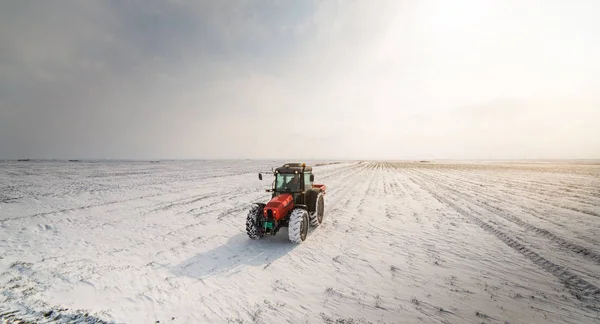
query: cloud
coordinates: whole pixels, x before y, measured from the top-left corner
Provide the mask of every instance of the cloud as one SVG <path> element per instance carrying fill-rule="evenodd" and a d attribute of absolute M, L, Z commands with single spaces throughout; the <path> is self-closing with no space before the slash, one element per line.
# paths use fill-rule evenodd
<path fill-rule="evenodd" d="M 598 116 L 588 103 L 596 101 L 595 89 L 600 88 L 600 45 L 594 32 L 599 26 L 592 13 L 597 6 L 594 1 L 558 6 L 552 3 L 516 2 L 490 3 L 467 1 L 450 4 L 437 1 L 379 1 L 375 4 L 363 0 L 253 1 L 140 1 L 90 2 L 72 1 L 35 2 L 27 0 L 0 4 L 0 42 L 5 50 L 0 53 L 0 158 L 40 157 L 141 158 L 280 157 L 304 155 L 327 158 L 382 158 L 431 156 L 472 157 L 491 149 L 499 156 L 523 156 L 516 143 L 528 142 L 531 148 L 541 144 L 540 155 L 593 156 L 599 141 L 582 141 L 584 133 L 596 135 L 598 127 L 589 119 Z M 531 129 L 545 130 L 566 120 L 552 150 L 540 140 L 522 140 L 527 128 L 510 120 L 525 120 Z M 484 133 L 495 140 L 480 145 L 469 136 Z M 572 104 L 555 104 L 553 114 L 542 104 L 559 100 Z M 520 128 L 519 135 L 505 136 L 509 125 Z M 527 117 L 523 117 L 523 105 L 529 105 Z"/>

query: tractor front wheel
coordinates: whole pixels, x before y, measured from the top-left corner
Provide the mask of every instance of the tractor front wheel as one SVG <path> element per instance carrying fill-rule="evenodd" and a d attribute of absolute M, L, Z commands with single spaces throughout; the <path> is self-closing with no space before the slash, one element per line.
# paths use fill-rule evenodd
<path fill-rule="evenodd" d="M 253 205 L 247 215 L 246 225 L 246 229 L 248 236 L 252 239 L 258 239 L 262 238 L 265 234 L 263 226 L 262 218 L 262 214 L 263 210 L 262 206 L 257 205 Z"/>
<path fill-rule="evenodd" d="M 304 209 L 300 208 L 296 208 L 291 213 L 289 222 L 288 231 L 289 241 L 296 243 L 302 243 L 306 238 L 308 233 L 309 225 L 309 217 L 308 212 Z"/>

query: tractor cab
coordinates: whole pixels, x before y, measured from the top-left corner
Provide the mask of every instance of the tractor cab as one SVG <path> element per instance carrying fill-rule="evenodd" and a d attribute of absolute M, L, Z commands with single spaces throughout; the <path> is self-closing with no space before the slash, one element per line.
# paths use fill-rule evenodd
<path fill-rule="evenodd" d="M 278 173 L 280 174 L 276 174 L 274 189 L 275 192 L 283 192 L 292 193 L 302 191 L 300 178 L 302 177 L 298 174 L 288 174 L 282 173 L 284 174 Z"/>
<path fill-rule="evenodd" d="M 291 194 L 294 198 L 295 203 L 304 204 L 304 199 L 303 195 L 305 195 L 307 191 L 313 189 L 314 175 L 312 172 L 312 167 L 302 163 L 287 163 L 273 170 L 275 178 L 271 189 L 266 191 L 272 192 L 272 198 L 285 193 Z M 259 173 L 259 179 L 262 179 L 262 174 Z"/>

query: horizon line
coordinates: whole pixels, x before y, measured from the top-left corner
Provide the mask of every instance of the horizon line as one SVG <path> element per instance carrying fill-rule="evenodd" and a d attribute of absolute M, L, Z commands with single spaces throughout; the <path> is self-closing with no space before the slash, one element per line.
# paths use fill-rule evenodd
<path fill-rule="evenodd" d="M 579 158 L 575 157 L 565 158 L 421 158 L 415 157 L 413 158 L 12 158 L 0 159 L 0 162 L 21 162 L 44 161 L 59 161 L 74 162 L 97 161 L 139 161 L 143 162 L 164 161 L 255 161 L 349 161 L 439 161 L 591 161 L 600 160 L 600 157 L 590 158 Z"/>

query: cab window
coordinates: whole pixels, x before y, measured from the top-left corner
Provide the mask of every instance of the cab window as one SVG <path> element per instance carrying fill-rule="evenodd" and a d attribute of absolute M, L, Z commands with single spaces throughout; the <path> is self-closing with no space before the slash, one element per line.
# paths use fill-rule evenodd
<path fill-rule="evenodd" d="M 304 174 L 304 180 L 306 189 L 308 189 L 312 187 L 312 183 L 310 181 L 310 177 L 311 173 L 308 173 L 308 172 Z"/>

